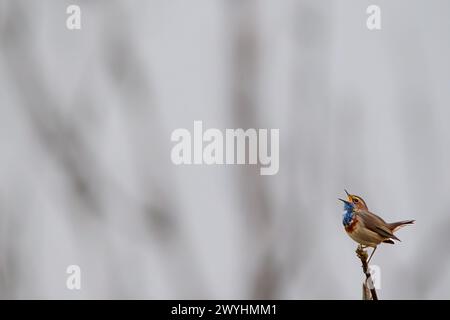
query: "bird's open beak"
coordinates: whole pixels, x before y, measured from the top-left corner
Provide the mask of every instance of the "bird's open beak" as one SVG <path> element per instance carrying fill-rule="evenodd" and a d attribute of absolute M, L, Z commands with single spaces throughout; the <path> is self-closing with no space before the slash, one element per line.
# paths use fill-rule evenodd
<path fill-rule="evenodd" d="M 352 203 L 346 200 L 344 200 L 340 198 L 337 199 L 345 203 L 346 204 L 350 205 Z"/>
<path fill-rule="evenodd" d="M 345 192 L 348 198 L 348 201 L 352 202 L 350 201 L 352 201 L 352 197 L 351 194 L 348 193 L 347 190 L 344 189 Z"/>

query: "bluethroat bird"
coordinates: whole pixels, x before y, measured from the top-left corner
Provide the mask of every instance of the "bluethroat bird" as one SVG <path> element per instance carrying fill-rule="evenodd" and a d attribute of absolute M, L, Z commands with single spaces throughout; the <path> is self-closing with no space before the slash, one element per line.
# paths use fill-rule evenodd
<path fill-rule="evenodd" d="M 343 224 L 347 233 L 352 239 L 364 248 L 370 247 L 374 248 L 367 262 L 368 264 L 378 246 L 381 242 L 385 243 L 394 244 L 394 240 L 401 240 L 393 234 L 402 227 L 409 224 L 413 224 L 416 220 L 408 220 L 390 223 L 385 222 L 382 218 L 370 212 L 364 200 L 358 196 L 350 194 L 345 190 L 348 200 L 338 199 L 345 203 L 344 204 Z"/>

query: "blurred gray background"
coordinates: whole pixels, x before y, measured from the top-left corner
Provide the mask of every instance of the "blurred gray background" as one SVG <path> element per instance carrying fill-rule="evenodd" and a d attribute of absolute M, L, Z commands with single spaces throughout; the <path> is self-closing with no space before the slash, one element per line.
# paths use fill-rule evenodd
<path fill-rule="evenodd" d="M 396 233 L 403 242 L 379 248 L 372 262 L 381 267 L 381 299 L 441 299 L 450 297 L 450 125 L 450 1 L 259 0 L 47 1 L 0 0 L 0 298 L 88 298 L 207 298 L 360 299 L 363 274 L 354 252 L 356 245 L 345 233 L 341 222 L 343 189 L 362 196 L 371 210 L 388 220 L 417 219 L 416 224 Z M 276 176 L 260 176 L 257 166 L 176 166 L 170 161 L 171 133 L 176 128 L 192 129 L 194 120 L 202 120 L 205 128 L 280 128 L 280 170 Z M 72 32 L 66 28 L 66 7 L 72 3 L 82 6 L 82 30 Z M 75 263 L 82 269 L 82 290 L 73 291 L 66 289 L 66 268 Z M 381 6 L 382 31 L 368 31 L 366 9 L 371 3 Z"/>

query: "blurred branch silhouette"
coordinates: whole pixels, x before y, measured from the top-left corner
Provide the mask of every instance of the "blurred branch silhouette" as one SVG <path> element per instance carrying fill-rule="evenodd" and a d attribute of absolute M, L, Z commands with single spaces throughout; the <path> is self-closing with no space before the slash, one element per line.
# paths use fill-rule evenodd
<path fill-rule="evenodd" d="M 363 249 L 361 245 L 359 245 L 356 250 L 356 253 L 359 259 L 361 260 L 362 264 L 363 271 L 366 277 L 366 279 L 364 283 L 363 284 L 363 300 L 378 300 L 378 298 L 376 290 L 374 286 L 368 266 L 367 260 L 368 256 L 367 252 Z"/>
<path fill-rule="evenodd" d="M 345 241 L 341 233 L 334 232 L 339 218 L 332 214 L 336 205 L 329 201 L 344 184 L 369 195 L 375 189 L 384 189 L 372 202 L 390 206 L 394 219 L 412 212 L 416 218 L 426 217 L 427 226 L 405 236 L 410 248 L 405 253 L 412 262 L 407 273 L 399 262 L 388 270 L 398 285 L 383 289 L 382 298 L 428 299 L 447 297 L 450 276 L 449 225 L 450 134 L 449 117 L 450 46 L 446 40 L 450 32 L 450 2 L 440 1 L 412 5 L 406 12 L 391 2 L 382 5 L 396 23 L 393 32 L 368 35 L 363 25 L 366 15 L 350 1 L 323 1 L 307 0 L 279 1 L 236 0 L 202 1 L 202 10 L 182 1 L 139 1 L 139 5 L 126 2 L 81 1 L 83 30 L 66 30 L 65 1 L 4 0 L 0 2 L 0 221 L 0 299 L 156 298 L 351 299 L 362 284 L 364 300 L 377 300 L 377 292 L 369 286 L 378 279 L 375 272 L 370 275 L 365 248 L 357 250 L 365 277 L 348 279 L 341 285 L 340 272 L 355 263 L 316 250 Z M 172 144 L 169 138 L 174 129 L 188 126 L 195 120 L 203 120 L 216 128 L 280 128 L 281 168 L 277 176 L 263 178 L 256 173 L 254 166 L 175 167 L 170 158 Z M 60 284 L 62 267 L 78 261 L 93 283 L 76 294 Z M 431 260 L 443 263 L 437 273 Z M 413 20 L 428 22 L 410 25 Z M 337 265 L 328 269 L 330 260 Z"/>

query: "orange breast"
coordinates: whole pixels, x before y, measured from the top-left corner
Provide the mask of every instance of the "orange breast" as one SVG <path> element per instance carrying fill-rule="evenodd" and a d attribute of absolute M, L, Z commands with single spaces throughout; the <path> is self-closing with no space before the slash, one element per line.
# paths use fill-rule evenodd
<path fill-rule="evenodd" d="M 351 221 L 349 225 L 345 226 L 345 228 L 346 232 L 351 233 L 353 232 L 357 224 L 358 223 L 357 218 L 358 217 L 354 216 Z"/>

